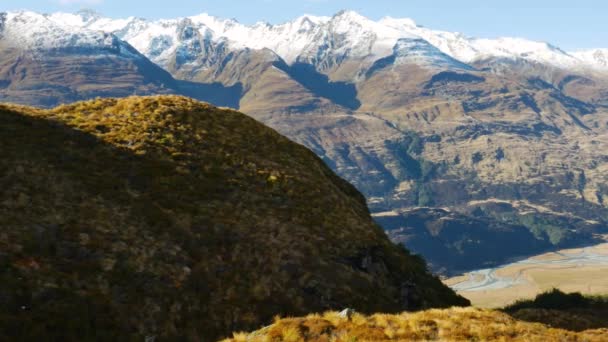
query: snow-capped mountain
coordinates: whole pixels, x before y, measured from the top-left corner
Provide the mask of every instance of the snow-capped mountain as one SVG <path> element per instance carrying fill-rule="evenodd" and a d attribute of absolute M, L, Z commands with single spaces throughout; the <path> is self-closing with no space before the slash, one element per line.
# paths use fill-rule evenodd
<path fill-rule="evenodd" d="M 248 26 L 231 19 L 223 19 L 204 14 L 189 17 L 163 20 L 148 20 L 135 17 L 112 19 L 91 11 L 45 14 L 23 11 L 0 14 L 0 49 L 28 50 L 29 55 L 58 58 L 68 54 L 78 57 L 69 73 L 77 75 L 80 70 L 90 71 L 89 60 L 111 55 L 123 60 L 121 74 L 133 76 L 131 62 L 137 60 L 137 78 L 154 80 L 155 86 L 171 84 L 173 79 L 214 84 L 217 89 L 229 89 L 226 103 L 234 104 L 243 99 L 243 107 L 248 103 L 266 103 L 279 95 L 265 92 L 264 98 L 256 92 L 256 83 L 272 85 L 289 83 L 295 87 L 289 93 L 304 92 L 316 105 L 328 99 L 334 103 L 354 110 L 361 104 L 357 98 L 372 94 L 381 86 L 391 89 L 403 86 L 402 75 L 410 75 L 410 91 L 438 72 L 449 70 L 460 72 L 487 72 L 525 82 L 530 78 L 537 78 L 568 91 L 584 100 L 605 104 L 604 76 L 608 69 L 608 50 L 568 53 L 550 44 L 515 38 L 485 39 L 471 38 L 459 33 L 432 30 L 418 25 L 412 20 L 387 17 L 377 21 L 371 20 L 352 11 L 342 11 L 331 17 L 303 16 L 284 24 L 272 25 L 262 22 Z M 6 76 L 14 85 L 15 77 L 10 70 L 15 58 L 4 51 Z M 384 77 L 381 85 L 365 86 L 366 79 L 382 70 Z M 582 82 L 585 77 L 594 77 L 595 72 L 602 82 Z M 420 75 L 414 76 L 408 68 L 412 65 L 419 66 Z M 35 74 L 41 77 L 52 65 L 48 63 Z M 395 110 L 403 103 L 394 100 Z M 146 76 L 151 69 L 154 77 Z"/>
<path fill-rule="evenodd" d="M 53 106 L 58 104 L 97 97 L 122 97 L 134 94 L 161 94 L 182 92 L 178 84 L 169 73 L 151 61 L 126 42 L 109 32 L 74 26 L 78 23 L 59 23 L 45 15 L 23 11 L 19 12 L 0 13 L 0 101 L 6 101 L 43 106 Z M 82 14 L 78 16 L 63 16 L 72 19 L 80 19 L 79 23 L 99 20 L 99 16 Z"/>
<path fill-rule="evenodd" d="M 41 51 L 76 48 L 81 49 L 93 49 L 101 53 L 105 52 L 120 55 L 129 58 L 139 59 L 144 58 L 140 53 L 128 44 L 109 32 L 82 28 L 75 30 L 68 24 L 61 24 L 43 15 L 32 12 L 23 11 L 21 12 L 9 12 L 2 15 L 0 30 L 4 45 L 10 47 L 17 47 L 22 50 Z"/>
<path fill-rule="evenodd" d="M 416 38 L 425 40 L 447 55 L 467 64 L 494 58 L 518 59 L 570 69 L 608 69 L 605 62 L 606 50 L 578 53 L 568 53 L 551 44 L 516 38 L 485 39 L 468 37 L 463 34 L 429 29 L 418 25 L 411 19 L 384 18 L 378 21 L 371 20 L 352 11 L 342 11 L 331 17 L 322 17 L 306 15 L 286 23 L 273 25 L 261 22 L 248 26 L 231 19 L 221 19 L 205 14 L 184 18 L 165 20 L 148 20 L 132 17 L 124 19 L 110 19 L 89 11 L 72 14 L 58 13 L 46 15 L 48 19 L 68 30 L 75 27 L 112 33 L 129 43 L 142 53 L 164 67 L 173 55 L 187 44 L 195 33 L 210 44 L 225 43 L 232 49 L 271 49 L 289 64 L 297 62 L 321 63 L 327 58 L 342 60 L 346 58 L 365 58 L 375 60 L 390 56 L 399 40 Z M 198 49 L 189 49 L 195 54 Z"/>
<path fill-rule="evenodd" d="M 474 68 L 447 55 L 425 40 L 420 38 L 402 38 L 398 40 L 393 49 L 393 54 L 387 57 L 378 60 L 367 70 L 365 74 L 367 78 L 382 70 L 402 65 L 417 65 L 429 69 L 434 69 L 440 71 L 472 71 Z"/>
<path fill-rule="evenodd" d="M 401 38 L 396 42 L 394 49 L 394 54 L 396 58 L 396 64 L 403 64 L 407 63 L 423 65 L 436 68 L 445 69 L 454 69 L 471 70 L 473 68 L 464 63 L 461 62 L 446 54 L 433 45 L 427 42 L 426 40 L 418 38 Z"/>
<path fill-rule="evenodd" d="M 594 49 L 592 50 L 581 51 L 573 53 L 573 56 L 581 60 L 587 64 L 593 66 L 598 69 L 603 69 L 608 70 L 608 49 Z"/>
<path fill-rule="evenodd" d="M 532 41 L 526 39 L 505 37 L 494 39 L 471 38 L 459 33 L 433 30 L 415 24 L 410 20 L 383 18 L 380 23 L 418 36 L 426 40 L 448 55 L 465 63 L 469 63 L 490 58 L 499 58 L 520 59 L 567 68 L 582 66 L 581 61 L 575 57 L 548 43 Z"/>

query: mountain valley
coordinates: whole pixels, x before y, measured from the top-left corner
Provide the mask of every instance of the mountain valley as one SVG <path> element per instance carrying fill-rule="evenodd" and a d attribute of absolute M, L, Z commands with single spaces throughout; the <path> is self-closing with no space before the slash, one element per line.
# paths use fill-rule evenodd
<path fill-rule="evenodd" d="M 408 19 L 385 18 L 376 22 L 349 10 L 330 17 L 304 16 L 279 26 L 261 23 L 250 26 L 206 15 L 155 21 L 138 18 L 110 19 L 93 12 L 41 14 L 26 12 L 4 14 L 0 46 L 8 51 L 0 61 L 0 95 L 4 101 L 46 106 L 92 97 L 166 93 L 180 94 L 238 109 L 313 150 L 338 174 L 356 186 L 365 196 L 373 214 L 394 239 L 428 259 L 433 270 L 452 275 L 478 267 L 498 265 L 510 259 L 555 249 L 593 244 L 606 229 L 606 156 L 608 125 L 608 73 L 605 49 L 568 53 L 553 45 L 516 38 L 482 39 L 422 27 Z M 417 208 L 436 210 L 424 230 L 409 226 L 410 210 Z M 487 247 L 498 244 L 496 229 L 514 242 L 512 248 L 505 246 L 497 256 L 484 253 Z M 459 234 L 439 237 L 437 229 L 427 228 L 436 225 L 458 226 Z M 49 32 L 20 29 L 23 22 L 48 29 L 59 38 L 45 40 Z M 20 40 L 29 42 L 16 53 L 10 42 Z M 440 239 L 445 250 L 434 255 L 434 240 Z M 422 235 L 404 239 L 396 231 Z M 45 56 L 44 63 L 36 63 L 28 56 Z M 69 32 L 77 38 L 65 39 L 60 30 Z M 523 239 L 530 245 L 524 248 L 515 245 Z M 83 79 L 80 70 L 92 70 Z"/>
<path fill-rule="evenodd" d="M 605 242 L 598 245 L 581 248 L 561 250 L 543 254 L 497 267 L 479 270 L 445 280 L 445 283 L 449 285 L 460 294 L 471 300 L 472 304 L 477 307 L 497 308 L 509 305 L 523 298 L 531 298 L 545 291 L 549 291 L 559 285 L 560 289 L 567 292 L 576 292 L 591 296 L 602 296 L 608 292 L 608 279 L 604 276 L 608 270 L 608 246 Z"/>

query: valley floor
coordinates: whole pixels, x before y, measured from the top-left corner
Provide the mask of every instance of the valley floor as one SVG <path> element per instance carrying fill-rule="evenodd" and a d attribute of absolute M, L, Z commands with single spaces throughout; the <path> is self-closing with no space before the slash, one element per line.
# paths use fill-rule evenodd
<path fill-rule="evenodd" d="M 558 288 L 566 292 L 579 292 L 589 295 L 608 294 L 608 243 L 583 248 L 569 249 L 543 254 L 496 268 L 473 271 L 460 276 L 448 279 L 444 281 L 461 295 L 469 299 L 474 306 L 488 308 L 502 307 L 512 303 L 519 299 L 532 298 L 536 295 L 552 288 Z"/>

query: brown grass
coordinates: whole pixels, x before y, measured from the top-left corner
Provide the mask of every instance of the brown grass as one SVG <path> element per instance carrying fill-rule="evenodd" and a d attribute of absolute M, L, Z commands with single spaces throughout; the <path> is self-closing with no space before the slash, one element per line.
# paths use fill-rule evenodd
<path fill-rule="evenodd" d="M 391 243 L 380 227 L 372 221 L 363 196 L 352 186 L 335 175 L 313 152 L 284 138 L 275 131 L 238 112 L 220 109 L 183 97 L 163 96 L 97 100 L 66 105 L 50 110 L 0 105 L 0 284 L 0 340 L 47 340 L 68 341 L 140 339 L 153 334 L 160 340 L 214 340 L 238 330 L 252 330 L 271 321 L 275 314 L 298 315 L 350 306 L 362 312 L 399 312 L 403 310 L 469 304 L 428 272 L 422 259 Z M 280 337 L 285 340 L 298 340 L 300 332 L 293 329 Z"/>
<path fill-rule="evenodd" d="M 335 312 L 328 312 L 321 315 L 314 314 L 301 318 L 285 318 L 276 320 L 274 324 L 253 333 L 235 333 L 233 337 L 224 342 L 235 341 L 326 341 L 330 342 L 347 341 L 427 341 L 431 340 L 446 341 L 586 341 L 606 341 L 608 337 L 608 329 L 589 330 L 578 333 L 550 327 L 542 324 L 519 321 L 501 312 L 476 308 L 453 308 L 444 310 L 435 309 L 414 313 L 405 313 L 397 315 L 379 314 L 368 316 L 356 314 L 349 320 L 341 317 Z"/>

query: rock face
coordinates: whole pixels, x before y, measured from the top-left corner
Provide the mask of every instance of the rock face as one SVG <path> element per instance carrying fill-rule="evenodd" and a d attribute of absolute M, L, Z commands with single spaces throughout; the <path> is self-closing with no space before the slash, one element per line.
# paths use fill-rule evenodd
<path fill-rule="evenodd" d="M 428 272 L 423 261 L 392 243 L 370 217 L 363 195 L 335 174 L 311 152 L 239 112 L 218 109 L 183 97 L 130 98 L 121 100 L 107 99 L 67 105 L 48 110 L 11 106 L 0 106 L 0 189 L 0 339 L 46 339 L 71 340 L 134 338 L 213 340 L 236 330 L 257 328 L 277 314 L 293 315 L 349 307 L 361 312 L 397 312 L 410 309 L 468 304 Z"/>

